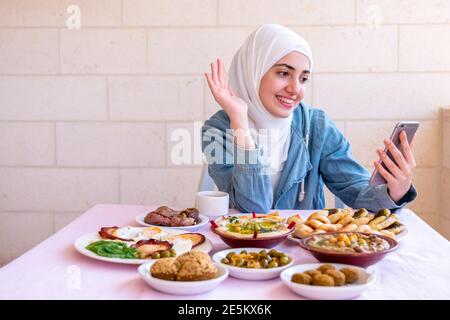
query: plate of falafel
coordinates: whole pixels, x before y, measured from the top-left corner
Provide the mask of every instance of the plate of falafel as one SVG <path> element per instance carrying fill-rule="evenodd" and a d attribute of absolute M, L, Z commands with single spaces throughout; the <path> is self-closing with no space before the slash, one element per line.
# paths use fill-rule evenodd
<path fill-rule="evenodd" d="M 370 273 L 366 269 L 352 265 L 333 263 L 312 263 L 310 264 L 301 264 L 288 268 L 281 272 L 280 277 L 283 283 L 289 287 L 295 293 L 309 299 L 323 299 L 328 300 L 351 299 L 360 295 L 376 281 L 374 274 Z"/>

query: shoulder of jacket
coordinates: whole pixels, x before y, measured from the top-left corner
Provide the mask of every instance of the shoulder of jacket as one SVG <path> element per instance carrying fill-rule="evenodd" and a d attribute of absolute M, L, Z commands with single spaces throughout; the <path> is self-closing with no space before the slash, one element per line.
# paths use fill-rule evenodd
<path fill-rule="evenodd" d="M 221 130 L 221 131 L 225 131 L 230 128 L 230 120 L 228 116 L 224 110 L 220 110 L 217 112 L 207 120 L 206 120 L 204 124 L 203 129 L 211 128 L 215 128 Z"/>

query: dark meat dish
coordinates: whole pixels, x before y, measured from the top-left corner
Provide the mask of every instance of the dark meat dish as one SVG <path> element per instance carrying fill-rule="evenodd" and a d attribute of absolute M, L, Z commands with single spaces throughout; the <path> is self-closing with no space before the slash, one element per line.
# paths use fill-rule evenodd
<path fill-rule="evenodd" d="M 190 226 L 198 224 L 200 222 L 199 213 L 196 208 L 188 208 L 180 211 L 174 210 L 166 206 L 162 206 L 151 212 L 146 215 L 144 222 L 148 224 L 162 226 L 178 227 L 185 226 Z"/>

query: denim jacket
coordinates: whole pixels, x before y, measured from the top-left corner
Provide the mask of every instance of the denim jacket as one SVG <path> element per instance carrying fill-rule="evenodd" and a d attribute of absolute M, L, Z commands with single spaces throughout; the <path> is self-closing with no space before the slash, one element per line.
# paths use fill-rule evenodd
<path fill-rule="evenodd" d="M 311 108 L 302 102 L 293 114 L 291 129 L 291 140 L 287 158 L 282 171 L 277 189 L 273 191 L 269 176 L 265 173 L 267 166 L 263 164 L 260 147 L 248 150 L 235 146 L 230 128 L 230 120 L 223 110 L 219 111 L 206 121 L 202 129 L 202 149 L 208 161 L 208 172 L 220 191 L 224 191 L 230 194 L 230 206 L 244 212 L 267 212 L 271 209 L 320 209 L 325 207 L 324 185 L 347 205 L 354 208 L 366 208 L 371 211 L 375 212 L 383 208 L 394 210 L 404 207 L 407 203 L 415 199 L 417 195 L 416 189 L 412 186 L 405 196 L 396 203 L 388 195 L 386 184 L 375 186 L 369 186 L 370 173 L 352 157 L 349 143 L 330 118 L 322 110 Z M 243 163 L 235 159 L 257 159 L 251 163 Z"/>

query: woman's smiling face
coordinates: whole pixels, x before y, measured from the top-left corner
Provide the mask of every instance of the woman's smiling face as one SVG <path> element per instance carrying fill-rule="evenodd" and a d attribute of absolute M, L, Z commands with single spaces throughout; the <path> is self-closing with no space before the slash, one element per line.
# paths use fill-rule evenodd
<path fill-rule="evenodd" d="M 310 66 L 309 59 L 304 55 L 298 52 L 291 52 L 276 62 L 264 75 L 261 80 L 259 91 L 259 96 L 262 103 L 267 110 L 274 116 L 284 118 L 288 117 L 296 108 L 304 97 L 306 84 L 310 76 Z"/>

